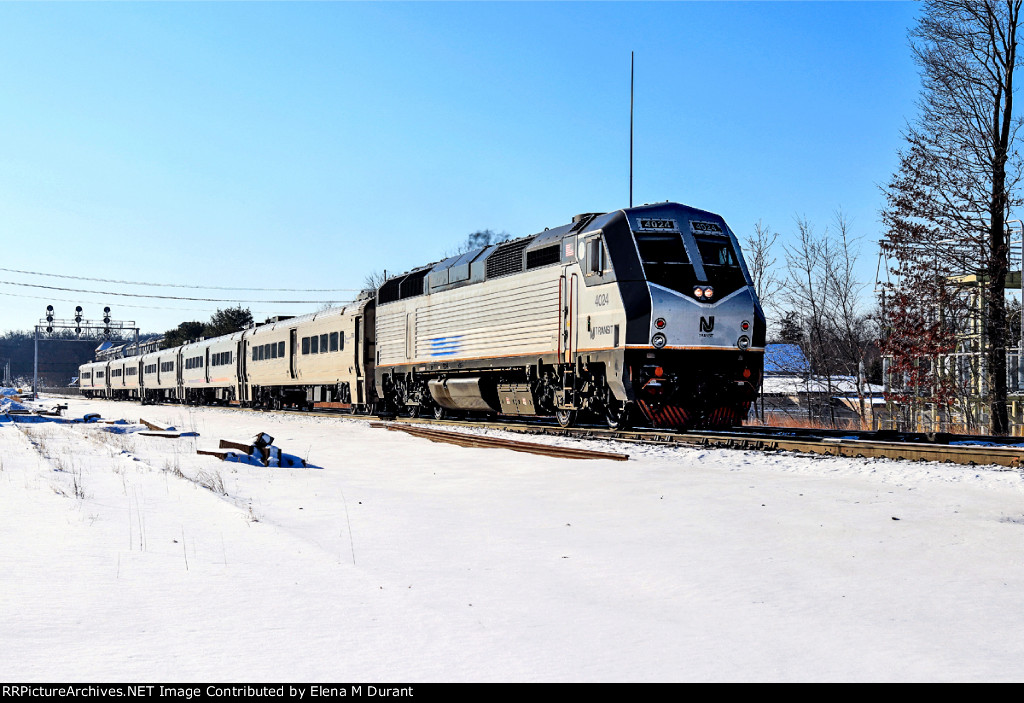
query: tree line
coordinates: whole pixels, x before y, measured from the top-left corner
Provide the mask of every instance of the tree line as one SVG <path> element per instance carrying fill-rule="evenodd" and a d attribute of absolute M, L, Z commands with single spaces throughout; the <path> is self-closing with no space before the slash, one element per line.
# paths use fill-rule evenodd
<path fill-rule="evenodd" d="M 909 426 L 915 409 L 928 408 L 935 421 L 955 419 L 971 430 L 987 429 L 992 435 L 1009 433 L 1007 352 L 1020 336 L 1020 301 L 1006 298 L 1012 228 L 1024 233 L 1024 222 L 1013 218 L 1013 210 L 1024 203 L 1019 193 L 1023 163 L 1016 145 L 1022 119 L 1014 107 L 1017 35 L 1022 0 L 925 0 L 918 23 L 909 32 L 910 47 L 922 77 L 917 117 L 905 127 L 898 166 L 883 190 L 881 251 L 887 261 L 875 303 L 869 311 L 861 298 L 865 286 L 853 280 L 857 240 L 840 212 L 821 237 L 810 222 L 798 218 L 790 245 L 784 246 L 782 274 L 775 274 L 772 246 L 778 236 L 759 223 L 746 241 L 751 271 L 762 299 L 782 312 L 776 340 L 800 343 L 814 373 L 859 376 L 853 370 L 866 363 L 871 378 L 878 378 L 878 354 L 890 360 L 890 399 L 906 411 Z"/>

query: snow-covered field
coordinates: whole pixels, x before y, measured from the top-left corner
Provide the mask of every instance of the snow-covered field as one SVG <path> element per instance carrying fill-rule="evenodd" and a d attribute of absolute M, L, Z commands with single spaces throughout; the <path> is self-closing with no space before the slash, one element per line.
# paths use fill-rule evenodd
<path fill-rule="evenodd" d="M 173 439 L 118 432 L 103 424 L 0 424 L 0 681 L 413 681 L 1024 680 L 1024 483 L 1020 472 L 987 468 L 574 442 L 631 455 L 630 462 L 565 460 L 490 449 L 459 448 L 369 427 L 367 421 L 70 399 L 70 418 L 97 411 L 105 418 L 162 422 L 200 435 Z M 219 439 L 247 440 L 267 431 L 283 451 L 308 459 L 310 468 L 263 468 L 195 454 L 196 448 L 215 449 Z"/>

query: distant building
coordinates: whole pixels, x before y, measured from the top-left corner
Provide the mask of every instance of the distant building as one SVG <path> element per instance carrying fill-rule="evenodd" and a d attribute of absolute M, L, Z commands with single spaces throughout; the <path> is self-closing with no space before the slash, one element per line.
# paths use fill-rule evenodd
<path fill-rule="evenodd" d="M 765 348 L 764 367 L 764 375 L 805 375 L 810 373 L 810 366 L 800 346 L 796 344 L 767 344 Z"/>
<path fill-rule="evenodd" d="M 860 386 L 862 395 L 858 395 L 857 378 L 850 376 L 821 376 L 812 374 L 810 364 L 799 345 L 793 344 L 768 344 L 765 349 L 764 376 L 757 412 L 767 415 L 787 415 L 806 418 L 815 421 L 854 420 L 859 417 L 862 398 L 866 418 L 873 418 L 876 411 L 885 405 L 882 386 L 864 383 Z"/>

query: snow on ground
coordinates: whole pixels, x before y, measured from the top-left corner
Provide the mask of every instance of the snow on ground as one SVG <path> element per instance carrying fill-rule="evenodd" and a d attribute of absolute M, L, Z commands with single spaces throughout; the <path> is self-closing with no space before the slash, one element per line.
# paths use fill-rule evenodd
<path fill-rule="evenodd" d="M 1024 482 L 1019 471 L 934 464 L 547 440 L 631 454 L 630 462 L 570 460 L 433 443 L 356 420 L 70 399 L 69 418 L 97 412 L 107 419 L 150 420 L 199 436 L 147 437 L 124 425 L 0 422 L 0 652 L 0 681 L 413 681 L 1021 680 L 1024 674 Z M 219 438 L 248 441 L 267 431 L 283 451 L 307 459 L 309 468 L 264 468 L 195 454 L 195 448 L 216 449 Z"/>

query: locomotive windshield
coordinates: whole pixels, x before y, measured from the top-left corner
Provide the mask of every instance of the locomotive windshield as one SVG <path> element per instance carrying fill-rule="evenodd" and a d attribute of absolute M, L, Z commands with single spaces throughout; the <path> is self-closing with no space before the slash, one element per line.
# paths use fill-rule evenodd
<path fill-rule="evenodd" d="M 680 233 L 676 232 L 635 232 L 634 235 L 647 280 L 653 283 L 678 292 L 688 292 L 696 282 L 693 267 L 688 258 Z"/>
<path fill-rule="evenodd" d="M 703 237 L 697 236 L 696 241 L 708 280 L 721 293 L 726 293 L 746 285 L 743 273 L 730 240 L 722 237 Z"/>
<path fill-rule="evenodd" d="M 732 249 L 730 241 L 722 239 L 706 239 L 698 238 L 696 239 L 704 266 L 725 266 L 738 267 L 738 263 Z"/>

